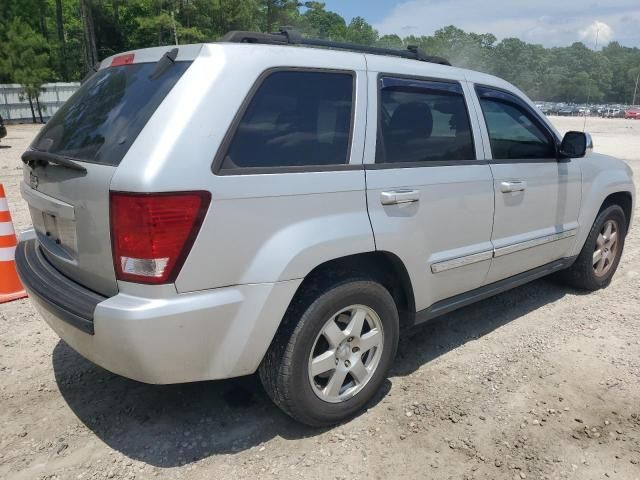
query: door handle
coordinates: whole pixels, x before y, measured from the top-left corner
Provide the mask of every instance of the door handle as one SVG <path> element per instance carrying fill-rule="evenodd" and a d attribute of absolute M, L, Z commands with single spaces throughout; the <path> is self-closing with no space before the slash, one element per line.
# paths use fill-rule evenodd
<path fill-rule="evenodd" d="M 380 196 L 382 205 L 392 205 L 419 202 L 419 190 L 394 190 L 392 191 L 386 191 L 382 192 Z"/>
<path fill-rule="evenodd" d="M 517 180 L 513 180 L 511 181 L 505 181 L 501 182 L 501 192 L 506 193 L 524 191 L 527 185 L 525 181 Z"/>

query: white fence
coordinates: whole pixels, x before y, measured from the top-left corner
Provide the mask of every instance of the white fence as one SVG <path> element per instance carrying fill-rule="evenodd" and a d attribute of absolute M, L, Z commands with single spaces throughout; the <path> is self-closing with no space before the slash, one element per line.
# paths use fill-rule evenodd
<path fill-rule="evenodd" d="M 0 84 L 0 115 L 9 123 L 32 122 L 32 116 L 28 98 L 19 84 Z M 42 85 L 42 91 L 39 98 L 43 118 L 46 119 L 52 116 L 60 107 L 81 85 L 77 82 L 70 83 L 50 83 Z M 34 100 L 34 109 L 36 117 L 39 122 L 37 108 Z"/>

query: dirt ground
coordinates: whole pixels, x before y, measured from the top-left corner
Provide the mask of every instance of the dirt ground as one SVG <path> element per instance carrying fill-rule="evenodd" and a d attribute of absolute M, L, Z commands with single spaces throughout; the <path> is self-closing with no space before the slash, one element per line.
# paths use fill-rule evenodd
<path fill-rule="evenodd" d="M 15 479 L 169 478 L 218 479 L 292 478 L 361 479 L 415 478 L 426 479 L 640 479 L 640 219 L 636 213 L 635 228 L 631 231 L 618 273 L 608 289 L 586 295 L 543 279 L 446 316 L 404 338 L 393 371 L 382 392 L 365 413 L 336 429 L 315 430 L 297 425 L 270 403 L 255 377 L 173 386 L 150 386 L 116 376 L 84 360 L 56 336 L 39 317 L 27 299 L 0 306 L 0 478 Z M 20 155 L 36 132 L 34 126 L 9 126 L 9 136 L 0 143 L 0 182 L 4 183 L 17 229 L 29 226 L 28 210 L 19 195 Z M 640 122 L 589 118 L 586 129 L 593 133 L 596 150 L 626 158 L 640 179 Z M 553 118 L 560 130 L 582 129 L 581 118 Z"/>

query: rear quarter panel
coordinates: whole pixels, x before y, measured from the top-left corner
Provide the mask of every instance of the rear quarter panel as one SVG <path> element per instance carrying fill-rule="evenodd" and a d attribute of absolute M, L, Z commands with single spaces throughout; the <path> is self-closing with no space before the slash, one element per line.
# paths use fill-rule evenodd
<path fill-rule="evenodd" d="M 155 113 L 122 162 L 112 181 L 111 190 L 148 192 L 206 190 L 212 193 L 211 205 L 194 245 L 176 281 L 178 293 L 239 284 L 274 282 L 302 278 L 320 263 L 341 256 L 375 250 L 371 227 L 367 216 L 364 173 L 362 169 L 326 172 L 308 172 L 250 175 L 214 175 L 211 168 L 217 150 L 242 103 L 261 73 L 273 67 L 298 67 L 345 70 L 356 73 L 354 132 L 349 161 L 356 166 L 362 166 L 366 109 L 366 67 L 363 55 L 293 47 L 216 44 L 203 46 L 201 53 Z"/>

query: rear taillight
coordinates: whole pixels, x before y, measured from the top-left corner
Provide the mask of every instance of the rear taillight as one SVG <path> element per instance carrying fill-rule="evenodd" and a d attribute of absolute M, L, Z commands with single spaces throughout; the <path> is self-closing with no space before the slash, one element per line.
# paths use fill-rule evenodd
<path fill-rule="evenodd" d="M 142 283 L 158 284 L 171 283 L 175 280 L 195 240 L 210 202 L 211 197 L 209 192 L 198 191 L 192 192 L 146 194 L 118 192 L 110 192 L 110 211 L 112 247 L 116 275 L 119 280 Z"/>

